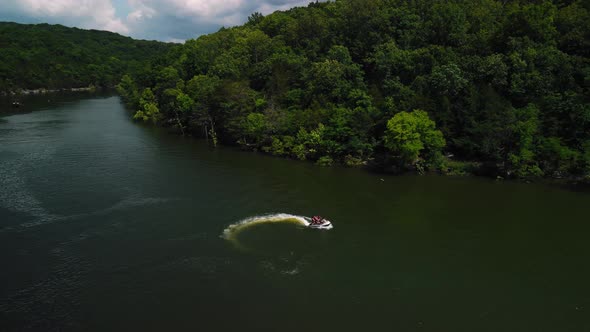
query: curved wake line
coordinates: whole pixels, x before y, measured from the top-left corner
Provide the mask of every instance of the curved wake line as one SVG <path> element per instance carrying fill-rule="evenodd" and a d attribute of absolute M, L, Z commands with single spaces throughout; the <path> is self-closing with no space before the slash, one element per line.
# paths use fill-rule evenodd
<path fill-rule="evenodd" d="M 229 226 L 223 231 L 222 237 L 227 240 L 233 241 L 239 233 L 250 227 L 262 224 L 271 223 L 293 223 L 298 224 L 305 227 L 309 226 L 309 222 L 302 216 L 300 216 L 282 213 L 272 214 L 251 217 L 240 221 Z"/>

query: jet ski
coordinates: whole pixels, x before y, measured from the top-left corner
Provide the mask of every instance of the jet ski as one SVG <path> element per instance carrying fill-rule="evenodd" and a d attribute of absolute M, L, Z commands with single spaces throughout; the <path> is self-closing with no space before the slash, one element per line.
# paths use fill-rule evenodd
<path fill-rule="evenodd" d="M 305 218 L 308 223 L 308 227 L 313 229 L 328 230 L 332 229 L 333 227 L 332 223 L 328 220 L 320 217 L 315 217 L 311 218 L 305 217 Z"/>

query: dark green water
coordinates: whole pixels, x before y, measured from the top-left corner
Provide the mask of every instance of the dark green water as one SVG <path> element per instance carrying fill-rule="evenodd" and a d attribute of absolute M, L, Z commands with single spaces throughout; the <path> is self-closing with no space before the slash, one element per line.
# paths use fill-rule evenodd
<path fill-rule="evenodd" d="M 178 137 L 132 123 L 116 96 L 53 97 L 51 102 L 37 100 L 26 103 L 27 113 L 0 116 L 0 331 L 349 331 L 590 331 L 590 195 L 545 186 L 494 182 L 482 179 L 431 177 L 387 177 L 350 169 L 326 169 L 307 164 L 223 148 L 212 150 L 203 142 Z M 238 235 L 244 250 L 219 237 L 227 226 L 247 217 L 275 212 L 309 215 L 320 213 L 334 221 L 335 229 L 328 232 L 313 231 L 289 224 L 255 226 Z"/>

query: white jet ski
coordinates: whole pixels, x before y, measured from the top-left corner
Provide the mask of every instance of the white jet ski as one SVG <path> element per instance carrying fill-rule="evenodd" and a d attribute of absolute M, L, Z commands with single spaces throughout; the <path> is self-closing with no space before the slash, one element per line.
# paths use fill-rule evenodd
<path fill-rule="evenodd" d="M 321 221 L 317 222 L 313 222 L 312 218 L 305 217 L 305 219 L 308 223 L 308 227 L 313 229 L 328 230 L 332 229 L 333 227 L 332 223 L 329 220 L 325 219 L 321 219 Z"/>

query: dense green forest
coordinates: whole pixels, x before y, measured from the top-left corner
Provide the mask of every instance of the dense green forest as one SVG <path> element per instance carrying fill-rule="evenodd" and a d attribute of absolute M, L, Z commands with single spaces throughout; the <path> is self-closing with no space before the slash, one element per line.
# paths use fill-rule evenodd
<path fill-rule="evenodd" d="M 590 2 L 570 0 L 472 0 L 338 0 L 319 3 L 265 16 L 255 12 L 244 25 L 191 40 L 153 63 L 150 72 L 141 76 L 125 76 L 119 86 L 120 93 L 136 111 L 134 118 L 174 128 L 184 135 L 195 135 L 276 155 L 314 161 L 320 164 L 372 165 L 391 170 L 435 170 L 458 173 L 468 170 L 513 177 L 590 177 Z"/>
<path fill-rule="evenodd" d="M 99 87 L 112 87 L 118 83 L 125 72 L 137 75 L 145 69 L 146 64 L 157 55 L 168 52 L 172 45 L 160 42 L 135 40 L 111 32 L 70 28 L 64 26 L 43 24 L 34 25 L 0 22 L 0 93 L 22 89 L 36 89 L 40 88 L 53 89 L 86 87 L 92 85 Z"/>

